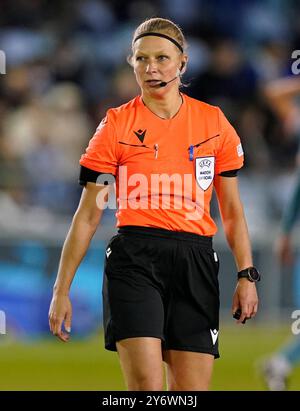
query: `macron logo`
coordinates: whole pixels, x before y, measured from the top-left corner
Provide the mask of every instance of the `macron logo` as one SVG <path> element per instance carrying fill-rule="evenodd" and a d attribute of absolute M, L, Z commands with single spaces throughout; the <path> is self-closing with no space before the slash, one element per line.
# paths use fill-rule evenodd
<path fill-rule="evenodd" d="M 108 258 L 110 255 L 112 251 L 110 247 L 108 247 L 108 249 L 106 251 L 106 257 Z"/>
<path fill-rule="evenodd" d="M 134 131 L 134 133 L 138 138 L 141 142 L 142 144 L 144 141 L 145 136 L 146 132 L 146 128 L 144 131 L 140 129 L 138 131 Z"/>
<path fill-rule="evenodd" d="M 215 329 L 213 330 L 210 329 L 210 331 L 212 339 L 212 340 L 214 346 L 217 340 L 219 331 Z"/>

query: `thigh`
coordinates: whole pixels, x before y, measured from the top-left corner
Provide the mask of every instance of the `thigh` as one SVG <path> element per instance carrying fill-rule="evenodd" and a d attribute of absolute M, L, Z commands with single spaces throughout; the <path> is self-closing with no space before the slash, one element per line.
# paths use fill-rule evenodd
<path fill-rule="evenodd" d="M 164 309 L 161 293 L 152 274 L 152 266 L 148 251 L 147 244 L 142 241 L 134 239 L 129 240 L 123 236 L 115 239 L 109 246 L 111 253 L 106 259 L 105 271 L 103 281 L 103 318 L 105 334 L 105 347 L 110 350 L 116 351 L 116 341 L 122 340 L 135 337 L 151 337 L 163 339 Z"/>
<path fill-rule="evenodd" d="M 141 337 L 139 338 L 130 338 L 118 341 L 116 345 L 120 360 L 121 367 L 128 390 L 132 390 L 161 391 L 163 388 L 163 368 L 162 357 L 161 340 L 157 338 L 145 337 Z"/>
<path fill-rule="evenodd" d="M 214 259 L 213 250 L 207 249 L 202 249 L 192 244 L 180 244 L 178 255 L 176 268 L 170 286 L 169 298 L 167 302 L 167 309 L 165 327 L 165 343 L 163 348 L 166 350 L 184 351 L 207 354 L 212 354 L 215 358 L 219 357 L 218 345 L 219 323 L 219 291 L 217 274 L 218 268 L 218 263 Z"/>
<path fill-rule="evenodd" d="M 163 352 L 163 356 L 167 369 L 167 383 L 169 391 L 201 391 L 209 389 L 213 369 L 214 359 L 214 355 L 195 352 L 171 350 L 166 350 Z"/>

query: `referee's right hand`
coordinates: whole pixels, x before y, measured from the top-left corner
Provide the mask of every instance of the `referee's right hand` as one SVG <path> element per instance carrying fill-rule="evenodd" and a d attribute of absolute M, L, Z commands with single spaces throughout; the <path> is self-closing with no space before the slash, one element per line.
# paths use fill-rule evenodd
<path fill-rule="evenodd" d="M 56 336 L 63 342 L 68 342 L 70 335 L 71 329 L 72 311 L 72 307 L 70 299 L 68 295 L 60 295 L 54 294 L 50 305 L 49 312 L 49 324 L 51 332 Z M 65 331 L 62 330 L 62 325 L 64 321 L 64 327 Z"/>

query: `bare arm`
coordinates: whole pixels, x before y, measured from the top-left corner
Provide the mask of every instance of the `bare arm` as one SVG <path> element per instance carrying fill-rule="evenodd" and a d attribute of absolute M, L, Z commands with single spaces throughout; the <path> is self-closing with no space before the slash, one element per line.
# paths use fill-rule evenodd
<path fill-rule="evenodd" d="M 233 253 L 236 262 L 237 270 L 239 271 L 253 265 L 250 241 L 242 204 L 240 198 L 238 186 L 238 181 L 237 177 L 227 177 L 215 176 L 215 187 L 218 199 L 220 212 L 225 234 L 229 245 Z M 242 310 L 242 315 L 238 322 L 242 322 L 247 317 L 253 317 L 257 311 L 258 301 L 255 283 L 251 283 L 248 279 L 243 278 L 238 281 L 234 295 L 232 309 L 234 313 L 240 307 Z"/>
<path fill-rule="evenodd" d="M 229 245 L 234 255 L 238 271 L 248 267 L 253 264 L 252 260 L 251 249 L 248 231 L 243 209 L 239 194 L 238 183 L 237 177 L 227 177 L 215 176 L 215 187 L 218 199 L 220 212 L 225 234 Z"/>
<path fill-rule="evenodd" d="M 49 320 L 50 330 L 62 340 L 67 342 L 69 335 L 61 331 L 63 320 L 65 323 L 65 329 L 70 333 L 71 325 L 72 308 L 69 297 L 69 292 L 72 281 L 79 266 L 88 249 L 91 240 L 100 222 L 103 211 L 100 204 L 96 202 L 100 194 L 103 199 L 109 190 L 107 186 L 99 186 L 94 183 L 88 183 L 83 190 L 80 202 L 77 210 L 74 215 L 70 228 L 63 246 L 57 277 L 54 286 L 52 299 L 49 311 Z"/>

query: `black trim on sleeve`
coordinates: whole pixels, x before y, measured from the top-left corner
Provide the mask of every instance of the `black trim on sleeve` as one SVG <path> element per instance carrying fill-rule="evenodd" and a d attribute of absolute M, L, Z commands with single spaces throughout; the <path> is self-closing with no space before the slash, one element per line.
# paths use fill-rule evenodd
<path fill-rule="evenodd" d="M 233 170 L 224 171 L 218 174 L 221 176 L 224 177 L 236 177 L 239 170 L 240 169 L 235 169 Z"/>
<path fill-rule="evenodd" d="M 80 168 L 79 181 L 78 181 L 80 185 L 85 186 L 87 182 L 92 182 L 96 183 L 99 176 L 105 174 L 113 177 L 113 182 L 112 179 L 108 179 L 104 181 L 104 185 L 112 184 L 115 180 L 115 176 L 113 174 L 105 172 L 100 172 L 93 170 L 90 169 L 81 165 Z"/>

